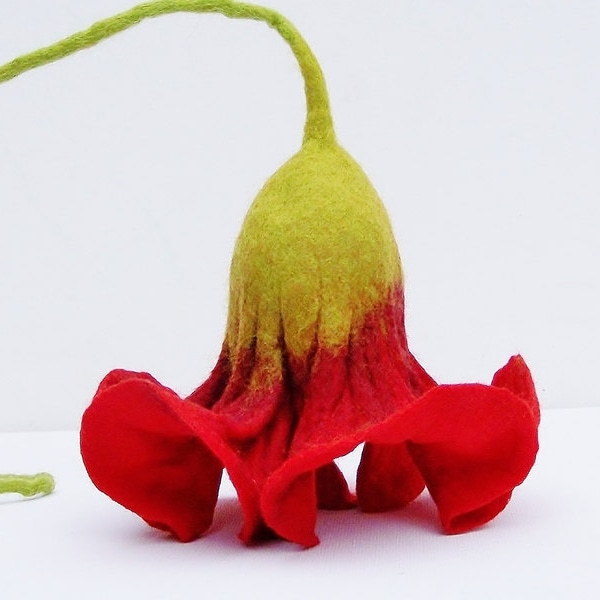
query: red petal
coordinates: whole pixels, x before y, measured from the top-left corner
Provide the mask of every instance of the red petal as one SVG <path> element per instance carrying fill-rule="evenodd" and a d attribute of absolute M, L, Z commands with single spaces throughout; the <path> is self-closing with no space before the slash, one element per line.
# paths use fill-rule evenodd
<path fill-rule="evenodd" d="M 151 525 L 171 532 L 182 541 L 189 541 L 201 535 L 211 524 L 223 467 L 203 442 L 197 438 L 186 423 L 178 416 L 176 408 L 183 403 L 174 392 L 157 384 L 145 374 L 117 372 L 108 376 L 94 400 L 83 416 L 81 432 L 81 452 L 87 470 L 93 482 L 99 489 L 124 506 L 138 514 Z"/>
<path fill-rule="evenodd" d="M 316 472 L 316 491 L 318 508 L 329 510 L 340 510 L 352 508 L 356 505 L 356 498 L 350 491 L 344 476 L 336 464 L 332 462 L 317 469 Z"/>
<path fill-rule="evenodd" d="M 164 388 L 151 374 L 144 372 L 135 372 L 122 369 L 114 369 L 107 374 L 100 383 L 97 392 L 97 394 L 112 386 L 130 379 L 150 381 L 159 386 Z"/>
<path fill-rule="evenodd" d="M 360 434 L 356 433 L 353 437 L 334 441 L 330 444 L 319 445 L 311 448 L 304 448 L 302 452 L 292 458 L 288 458 L 265 482 L 260 499 L 261 511 L 267 525 L 281 537 L 307 547 L 314 546 L 319 541 L 314 531 L 317 515 L 318 493 L 319 489 L 315 480 L 315 473 L 338 457 L 346 454 L 361 441 Z M 338 505 L 332 508 L 344 508 Z"/>
<path fill-rule="evenodd" d="M 368 439 L 377 443 L 389 443 L 407 440 L 410 453 L 420 471 L 439 510 L 443 528 L 447 533 L 459 533 L 483 524 L 498 514 L 506 505 L 514 488 L 525 479 L 534 462 L 538 447 L 536 402 L 530 395 L 524 398 L 504 388 L 477 384 L 441 385 L 428 392 L 402 414 L 394 416 L 383 425 L 373 429 Z M 529 372 L 519 360 L 511 362 L 498 378 L 518 390 L 528 390 Z"/>
<path fill-rule="evenodd" d="M 201 535 L 211 524 L 222 470 L 225 465 L 238 494 L 245 521 L 239 538 L 248 543 L 274 536 L 264 523 L 259 509 L 259 488 L 269 473 L 281 463 L 288 444 L 291 419 L 287 405 L 275 402 L 281 391 L 280 386 L 241 395 L 233 408 L 260 405 L 262 400 L 263 414 L 258 409 L 251 412 L 248 422 L 239 421 L 239 411 L 221 414 L 203 407 L 192 401 L 183 401 L 171 390 L 161 385 L 148 374 L 118 370 L 110 373 L 103 381 L 91 405 L 84 414 L 81 431 L 81 448 L 83 459 L 91 479 L 100 490 L 156 527 L 172 531 L 181 541 L 188 541 Z M 239 439 L 245 433 L 259 425 L 263 420 L 265 429 L 256 439 Z M 275 403 L 276 409 L 270 423 L 268 417 Z"/>
<path fill-rule="evenodd" d="M 522 357 L 518 354 L 510 358 L 507 364 L 495 373 L 492 382 L 492 386 L 501 387 L 509 390 L 524 400 L 538 424 L 540 420 L 540 408 L 533 380 L 530 371 Z"/>
<path fill-rule="evenodd" d="M 314 532 L 317 513 L 317 500 L 314 470 L 302 471 L 295 479 L 285 481 L 284 491 L 273 504 L 260 503 L 267 523 L 276 525 L 274 531 L 281 537 L 299 544 L 307 548 L 314 546 L 320 542 Z M 268 518 L 264 506 L 268 507 Z"/>
<path fill-rule="evenodd" d="M 424 489 L 425 483 L 405 444 L 393 445 L 377 445 L 366 443 L 364 447 L 357 475 L 357 497 L 360 508 L 366 512 L 379 512 L 401 508 L 419 496 Z"/>

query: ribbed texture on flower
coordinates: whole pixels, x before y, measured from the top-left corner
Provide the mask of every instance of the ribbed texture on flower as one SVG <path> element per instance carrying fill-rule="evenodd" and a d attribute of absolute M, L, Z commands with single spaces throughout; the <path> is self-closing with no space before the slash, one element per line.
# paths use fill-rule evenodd
<path fill-rule="evenodd" d="M 234 356 L 256 344 L 257 354 L 269 354 L 283 345 L 291 361 L 304 361 L 318 347 L 326 347 L 333 351 L 347 345 L 350 338 L 361 326 L 369 313 L 382 308 L 391 292 L 401 285 L 401 272 L 397 249 L 387 214 L 373 187 L 358 164 L 337 144 L 314 144 L 308 143 L 265 184 L 249 211 L 235 248 L 231 270 L 230 303 L 227 344 Z"/>

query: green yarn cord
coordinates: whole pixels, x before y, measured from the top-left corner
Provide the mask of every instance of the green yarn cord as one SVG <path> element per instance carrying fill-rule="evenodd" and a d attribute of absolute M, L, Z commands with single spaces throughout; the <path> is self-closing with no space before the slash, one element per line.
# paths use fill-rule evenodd
<path fill-rule="evenodd" d="M 48 495 L 54 490 L 55 484 L 52 475 L 45 473 L 39 473 L 35 475 L 0 475 L 0 494 L 7 493 L 17 493 L 23 496 L 29 497 L 39 495 Z"/>
<path fill-rule="evenodd" d="M 321 68 L 306 42 L 297 30 L 285 17 L 273 10 L 260 6 L 227 0 L 159 0 L 138 5 L 119 14 L 97 22 L 87 29 L 72 35 L 56 43 L 21 56 L 0 67 L 0 83 L 7 81 L 27 71 L 60 59 L 78 51 L 92 46 L 113 35 L 132 27 L 145 19 L 178 12 L 211 13 L 219 13 L 230 18 L 249 19 L 263 21 L 278 32 L 289 45 L 297 60 L 304 78 L 307 109 L 307 114 L 304 132 L 304 141 L 315 141 L 332 142 L 335 138 L 327 91 Z"/>

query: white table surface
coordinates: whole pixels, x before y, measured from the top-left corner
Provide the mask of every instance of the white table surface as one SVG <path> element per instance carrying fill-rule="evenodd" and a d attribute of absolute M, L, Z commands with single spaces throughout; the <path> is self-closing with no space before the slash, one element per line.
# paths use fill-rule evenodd
<path fill-rule="evenodd" d="M 322 544 L 307 551 L 285 542 L 274 542 L 247 549 L 235 537 L 240 525 L 240 515 L 231 484 L 224 482 L 212 530 L 203 539 L 183 545 L 149 528 L 141 520 L 97 491 L 88 479 L 79 457 L 77 432 L 18 433 L 0 434 L 0 472 L 52 472 L 56 478 L 56 492 L 47 497 L 24 501 L 17 496 L 0 496 L 0 592 L 2 598 L 223 598 L 480 598 L 570 598 L 585 599 L 600 598 L 600 469 L 600 408 L 545 410 L 540 433 L 541 449 L 535 466 L 526 482 L 515 491 L 512 502 L 499 517 L 482 529 L 459 536 L 444 536 L 439 532 L 432 503 L 426 494 L 402 511 L 370 516 L 354 511 L 321 514 L 317 525 Z M 359 456 L 355 453 L 342 461 L 341 466 L 348 475 L 355 467 Z"/>

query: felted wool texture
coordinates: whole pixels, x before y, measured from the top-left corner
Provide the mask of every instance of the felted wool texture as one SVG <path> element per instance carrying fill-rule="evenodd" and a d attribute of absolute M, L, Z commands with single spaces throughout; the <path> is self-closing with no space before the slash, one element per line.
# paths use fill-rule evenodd
<path fill-rule="evenodd" d="M 47 473 L 39 473 L 35 475 L 22 475 L 12 474 L 0 475 L 0 494 L 7 493 L 17 493 L 23 496 L 29 497 L 39 495 L 46 495 L 51 493 L 54 489 L 55 485 L 53 477 Z"/>
<path fill-rule="evenodd" d="M 90 478 L 99 489 L 155 527 L 169 532 L 182 542 L 197 538 L 210 528 L 224 468 L 235 486 L 244 517 L 240 538 L 248 544 L 277 537 L 308 547 L 317 544 L 317 510 L 358 508 L 371 512 L 398 508 L 412 501 L 427 487 L 438 508 L 441 526 L 448 533 L 462 532 L 484 524 L 505 508 L 513 491 L 525 478 L 536 458 L 539 406 L 530 372 L 521 357 L 512 357 L 489 384 L 438 385 L 410 352 L 405 333 L 403 276 L 397 249 L 387 213 L 362 168 L 337 144 L 323 74 L 313 54 L 292 24 L 273 10 L 227 0 L 161 0 L 138 6 L 57 43 L 17 59 L 0 68 L 0 82 L 94 44 L 149 17 L 175 12 L 218 12 L 229 17 L 263 20 L 278 32 L 292 49 L 305 81 L 307 112 L 302 148 L 269 179 L 250 208 L 237 241 L 231 266 L 230 300 L 227 328 L 218 361 L 207 380 L 185 399 L 147 374 L 117 369 L 106 375 L 82 419 L 80 438 L 81 454 Z M 354 494 L 334 461 L 363 443 L 364 447 Z"/>
<path fill-rule="evenodd" d="M 376 192 L 361 167 L 336 143 L 305 143 L 301 151 L 279 169 L 264 186 L 248 212 L 235 248 L 230 277 L 230 303 L 227 342 L 234 354 L 255 342 L 259 351 L 269 352 L 283 340 L 287 352 L 294 358 L 304 358 L 315 344 L 332 348 L 344 346 L 369 313 L 401 282 L 401 268 L 397 249 L 387 214 Z"/>
<path fill-rule="evenodd" d="M 403 439 L 407 442 L 408 453 L 421 475 L 438 508 L 443 529 L 447 533 L 461 533 L 482 525 L 492 519 L 505 508 L 515 487 L 523 482 L 533 465 L 538 449 L 537 432 L 540 420 L 539 404 L 530 372 L 523 359 L 518 355 L 513 357 L 494 375 L 491 386 L 476 384 L 439 385 L 431 388 L 407 411 L 398 413 L 374 428 L 369 434 L 368 441 L 375 444 L 394 444 Z M 374 464 L 381 477 L 389 479 L 389 474 L 381 472 L 380 465 Z M 409 479 L 414 482 L 412 472 Z"/>

